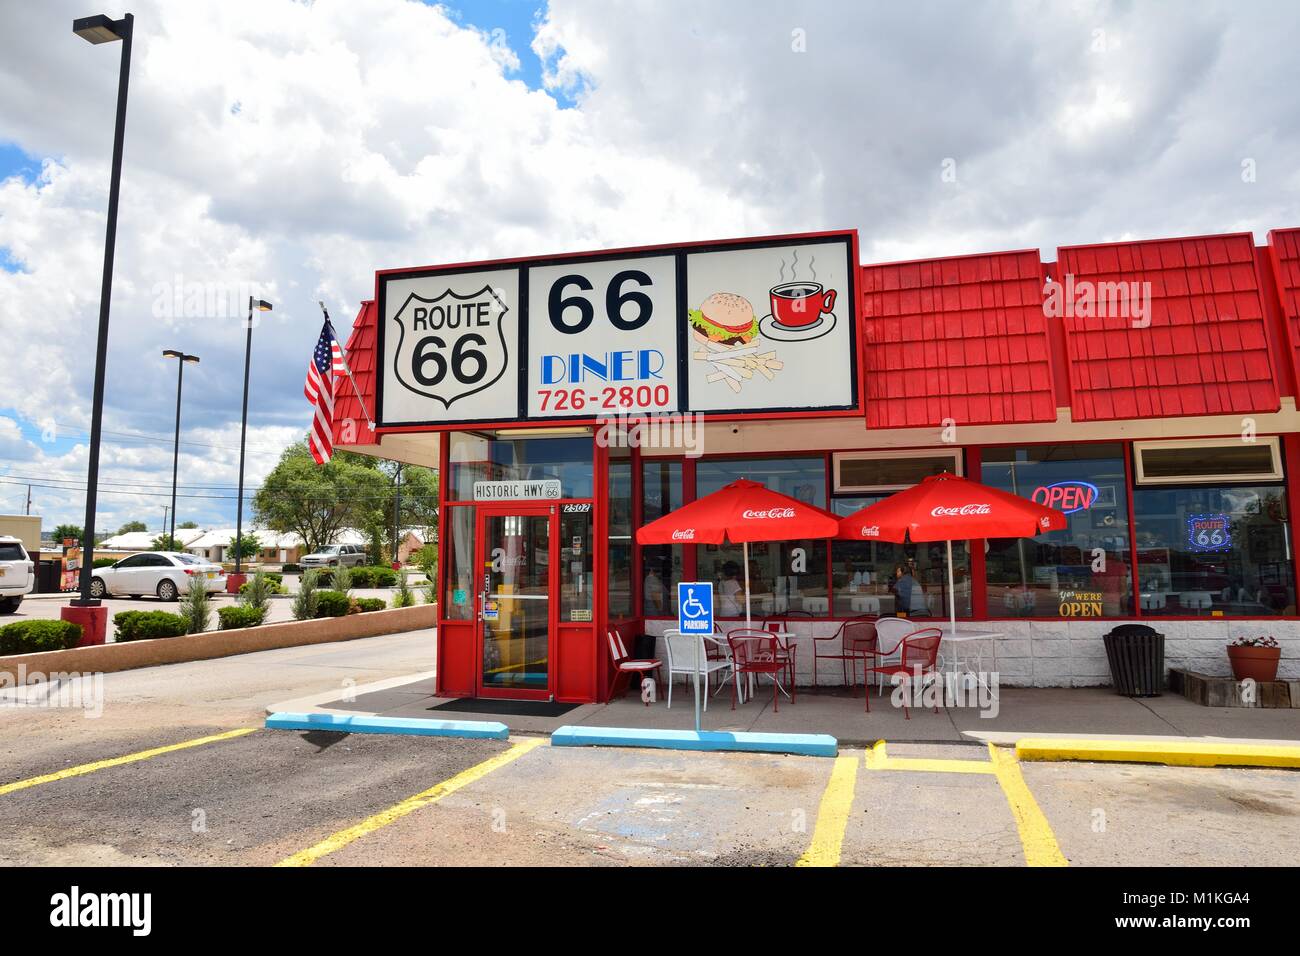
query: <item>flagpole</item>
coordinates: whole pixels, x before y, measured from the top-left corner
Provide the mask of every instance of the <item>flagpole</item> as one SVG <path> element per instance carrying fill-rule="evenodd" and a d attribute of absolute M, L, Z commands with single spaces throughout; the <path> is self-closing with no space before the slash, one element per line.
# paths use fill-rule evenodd
<path fill-rule="evenodd" d="M 324 319 L 333 337 L 339 344 L 339 349 L 343 356 L 343 366 L 348 378 L 352 385 L 354 392 L 366 418 L 371 432 L 375 430 L 374 420 L 367 407 L 361 392 L 353 376 L 343 343 L 335 331 L 323 301 L 317 301 L 324 314 Z"/>

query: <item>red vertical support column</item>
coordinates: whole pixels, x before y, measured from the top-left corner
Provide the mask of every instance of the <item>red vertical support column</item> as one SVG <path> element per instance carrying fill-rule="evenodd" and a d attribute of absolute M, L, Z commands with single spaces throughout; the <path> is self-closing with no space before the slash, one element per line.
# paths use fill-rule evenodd
<path fill-rule="evenodd" d="M 976 620 L 984 620 L 988 619 L 985 542 L 984 538 L 967 541 L 970 563 L 971 615 Z M 973 481 L 982 481 L 982 448 L 968 446 L 965 450 L 965 475 Z"/>
<path fill-rule="evenodd" d="M 1135 488 L 1133 462 L 1133 442 L 1124 442 L 1122 446 L 1124 455 L 1125 469 L 1128 530 L 1130 555 L 1130 599 L 1132 603 L 1132 614 L 1139 619 L 1142 615 L 1140 592 L 1141 594 L 1137 544 L 1137 531 L 1135 523 Z"/>
<path fill-rule="evenodd" d="M 695 500 L 696 463 L 698 459 L 684 456 L 682 463 L 682 499 L 683 505 L 691 503 Z M 698 567 L 696 546 L 692 544 L 683 545 L 683 579 L 687 581 L 693 581 L 697 580 Z"/>
<path fill-rule="evenodd" d="M 599 702 L 607 702 L 610 685 L 610 662 L 607 635 L 611 625 L 608 615 L 608 547 L 594 547 L 594 542 L 609 541 L 609 482 L 608 449 L 602 442 L 593 442 L 593 514 L 594 587 L 595 653 L 596 697 Z"/>
<path fill-rule="evenodd" d="M 1300 564 L 1295 555 L 1296 530 L 1300 525 L 1297 517 L 1300 513 L 1300 435 L 1293 433 L 1283 435 L 1284 472 L 1286 479 L 1288 522 L 1290 528 L 1291 558 L 1296 587 L 1297 601 L 1300 601 Z"/>

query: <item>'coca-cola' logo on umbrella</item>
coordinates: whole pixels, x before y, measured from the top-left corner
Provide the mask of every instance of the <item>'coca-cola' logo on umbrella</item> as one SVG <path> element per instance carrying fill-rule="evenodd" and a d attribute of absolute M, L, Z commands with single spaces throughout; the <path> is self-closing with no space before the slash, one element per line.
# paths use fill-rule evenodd
<path fill-rule="evenodd" d="M 865 526 L 861 528 L 861 537 L 879 537 L 880 533 L 880 529 L 878 525 L 873 525 L 871 526 Z"/>
<path fill-rule="evenodd" d="M 986 515 L 991 513 L 991 507 L 987 504 L 972 503 L 953 507 L 935 507 L 931 512 L 931 517 L 949 517 L 977 515 Z"/>
<path fill-rule="evenodd" d="M 672 532 L 672 540 L 694 540 L 695 536 L 695 528 L 688 528 L 686 529 L 677 529 Z"/>
<path fill-rule="evenodd" d="M 746 519 L 754 519 L 791 518 L 795 517 L 795 510 L 790 507 L 780 507 L 764 510 L 755 510 L 747 509 L 741 515 Z"/>

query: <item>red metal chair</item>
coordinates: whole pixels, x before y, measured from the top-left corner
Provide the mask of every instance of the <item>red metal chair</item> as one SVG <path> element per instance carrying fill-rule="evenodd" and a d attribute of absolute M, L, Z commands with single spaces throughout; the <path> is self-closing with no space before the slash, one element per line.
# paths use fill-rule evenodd
<path fill-rule="evenodd" d="M 879 637 L 874 620 L 864 620 L 859 618 L 847 621 L 840 627 L 841 652 L 838 656 L 842 662 L 842 669 L 851 671 L 846 681 L 852 693 L 856 685 L 858 662 L 862 662 L 864 669 L 864 692 L 869 692 L 867 675 L 872 667 L 878 666 L 881 660 L 879 644 Z"/>
<path fill-rule="evenodd" d="M 817 687 L 817 662 L 822 659 L 841 661 L 843 683 L 851 687 L 856 685 L 856 661 L 860 655 L 850 653 L 844 641 L 846 629 L 849 624 L 862 623 L 871 623 L 873 635 L 876 615 L 859 615 L 841 624 L 840 628 L 833 634 L 821 637 L 813 636 L 813 685 Z M 840 653 L 821 653 L 818 645 L 825 645 L 836 640 L 840 641 Z M 848 660 L 855 660 L 853 680 L 850 684 L 848 673 Z"/>
<path fill-rule="evenodd" d="M 769 674 L 773 680 L 773 691 L 774 713 L 779 711 L 779 688 L 777 677 L 785 671 L 788 662 L 779 655 L 779 643 L 777 637 L 769 631 L 750 628 L 739 628 L 728 633 L 728 643 L 731 649 L 733 666 L 733 684 L 732 709 L 735 709 L 741 675 L 754 675 Z"/>
<path fill-rule="evenodd" d="M 806 624 L 810 635 L 814 634 L 814 617 L 809 611 L 795 610 L 779 614 L 771 615 L 765 618 L 762 625 L 763 629 L 778 634 L 778 656 L 784 659 L 787 665 L 786 671 L 792 700 L 795 686 L 797 645 L 793 642 L 796 635 L 795 625 Z"/>
<path fill-rule="evenodd" d="M 656 694 L 657 700 L 662 662 L 656 659 L 635 660 L 630 658 L 619 632 L 615 629 L 608 632 L 608 640 L 615 673 L 610 695 L 611 701 L 618 693 L 620 680 L 626 681 L 622 690 L 626 693 L 626 683 L 630 683 L 632 674 L 641 674 L 652 673 L 655 680 Z"/>
<path fill-rule="evenodd" d="M 911 691 L 910 682 L 914 677 L 936 672 L 936 663 L 943 632 L 939 628 L 931 627 L 920 629 L 905 637 L 897 648 L 883 653 L 887 656 L 901 649 L 900 662 L 873 666 L 866 673 L 877 673 L 891 677 L 897 674 L 904 674 L 909 684 L 908 695 Z M 865 710 L 869 713 L 869 680 L 864 693 L 866 704 Z M 903 705 L 906 719 L 911 719 L 907 705 L 907 696 L 905 693 Z M 937 702 L 934 713 L 938 713 Z"/>

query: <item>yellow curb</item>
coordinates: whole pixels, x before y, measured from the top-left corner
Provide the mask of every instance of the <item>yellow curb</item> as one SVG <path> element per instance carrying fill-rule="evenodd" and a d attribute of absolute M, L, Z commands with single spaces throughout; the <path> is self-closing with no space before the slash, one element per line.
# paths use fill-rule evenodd
<path fill-rule="evenodd" d="M 1232 743 L 1161 741 L 1108 741 L 1081 739 L 1046 739 L 1026 738 L 1018 741 L 1015 748 L 1017 758 L 1026 761 L 1103 761 L 1162 764 L 1201 767 L 1227 766 L 1286 768 L 1300 769 L 1300 746 Z"/>
<path fill-rule="evenodd" d="M 989 744 L 990 757 L 997 778 L 1016 822 L 1026 863 L 1029 867 L 1067 867 L 1068 862 L 1060 849 L 1050 825 L 1025 782 L 1015 755 Z"/>

